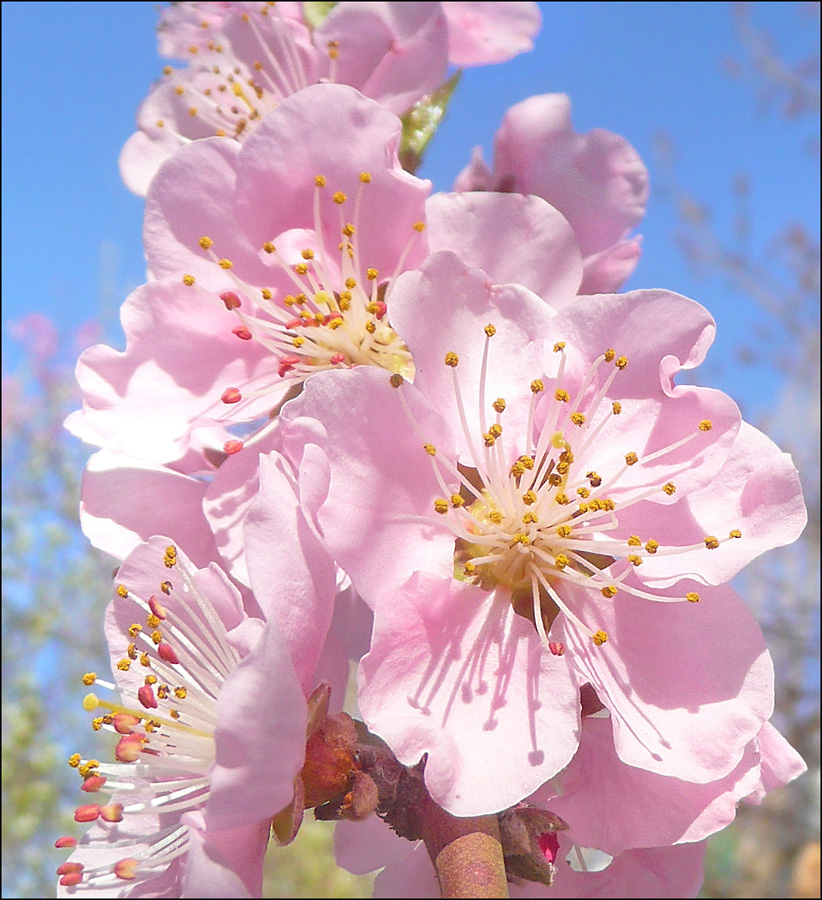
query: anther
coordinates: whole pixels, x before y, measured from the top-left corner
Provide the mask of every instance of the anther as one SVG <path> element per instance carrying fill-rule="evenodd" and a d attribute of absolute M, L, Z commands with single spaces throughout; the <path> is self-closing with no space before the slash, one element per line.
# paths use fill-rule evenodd
<path fill-rule="evenodd" d="M 209 249 L 213 244 L 213 240 L 207 236 L 203 236 L 199 239 L 198 243 L 201 248 L 205 250 Z"/>
<path fill-rule="evenodd" d="M 670 496 L 674 494 L 676 490 L 675 485 L 671 482 L 669 482 L 664 485 L 662 489 L 666 494 Z"/>
<path fill-rule="evenodd" d="M 448 501 L 444 499 L 437 499 L 434 503 L 434 508 L 436 512 L 442 515 L 446 514 L 449 508 Z"/>
<path fill-rule="evenodd" d="M 712 428 L 712 422 L 706 419 L 699 422 L 699 430 L 706 432 L 710 431 Z"/>
<path fill-rule="evenodd" d="M 403 376 L 397 373 L 390 375 L 389 382 L 393 388 L 399 388 L 403 384 L 404 380 Z"/>
<path fill-rule="evenodd" d="M 695 603 L 700 601 L 700 595 L 696 592 L 687 592 L 686 595 L 686 599 L 690 602 Z"/>
<path fill-rule="evenodd" d="M 226 442 L 223 446 L 223 450 L 226 454 L 231 455 L 238 453 L 243 449 L 243 441 L 235 439 L 233 439 Z"/>
<path fill-rule="evenodd" d="M 704 538 L 704 542 L 707 549 L 716 549 L 720 546 L 719 541 L 715 536 L 707 536 Z"/>
<path fill-rule="evenodd" d="M 563 389 L 557 389 L 555 392 L 555 399 L 560 402 L 568 402 L 570 398 L 568 392 Z"/>
<path fill-rule="evenodd" d="M 625 455 L 625 461 L 628 466 L 632 466 L 638 462 L 638 455 L 632 451 Z"/>
<path fill-rule="evenodd" d="M 498 413 L 502 413 L 506 407 L 506 401 L 502 398 L 497 398 L 492 405 L 494 410 Z"/>
<path fill-rule="evenodd" d="M 459 356 L 454 352 L 450 351 L 445 354 L 444 361 L 447 366 L 454 368 L 458 365 L 459 361 Z"/>
<path fill-rule="evenodd" d="M 184 274 L 182 278 L 183 283 L 188 286 L 194 285 L 195 281 L 195 277 L 190 274 Z"/>
<path fill-rule="evenodd" d="M 490 337 L 494 336 L 496 332 L 496 328 L 493 324 L 489 323 L 484 327 L 484 331 L 487 336 Z"/>
<path fill-rule="evenodd" d="M 605 643 L 609 639 L 607 633 L 599 629 L 593 636 L 592 634 L 592 639 L 596 646 L 600 646 Z"/>
<path fill-rule="evenodd" d="M 544 389 L 544 382 L 540 379 L 534 379 L 530 385 L 530 389 L 532 393 L 536 394 L 542 392 Z"/>
<path fill-rule="evenodd" d="M 230 311 L 241 307 L 241 299 L 234 291 L 227 291 L 220 294 L 220 298 L 225 305 L 226 309 Z"/>
<path fill-rule="evenodd" d="M 241 401 L 242 397 L 241 393 L 237 387 L 230 387 L 225 390 L 221 396 L 221 401 L 226 404 L 234 404 Z"/>

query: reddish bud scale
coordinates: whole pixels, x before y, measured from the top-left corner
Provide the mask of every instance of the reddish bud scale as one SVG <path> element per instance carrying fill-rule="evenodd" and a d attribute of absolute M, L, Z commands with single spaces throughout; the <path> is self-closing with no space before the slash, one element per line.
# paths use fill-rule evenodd
<path fill-rule="evenodd" d="M 100 806 L 96 804 L 91 804 L 77 807 L 74 814 L 75 821 L 79 823 L 94 822 L 100 815 Z"/>
<path fill-rule="evenodd" d="M 227 309 L 230 311 L 241 307 L 241 300 L 235 292 L 231 291 L 227 291 L 220 294 L 220 298 L 224 303 Z"/>
<path fill-rule="evenodd" d="M 81 787 L 81 790 L 88 792 L 95 792 L 100 790 L 106 782 L 106 778 L 104 776 L 94 775 L 86 778 Z"/>
<path fill-rule="evenodd" d="M 241 451 L 244 445 L 242 441 L 234 439 L 226 442 L 223 447 L 224 452 L 229 455 L 235 454 Z"/>
<path fill-rule="evenodd" d="M 173 647 L 163 640 L 158 647 L 158 654 L 163 660 L 170 664 L 179 664 L 179 658 Z"/>
<path fill-rule="evenodd" d="M 233 404 L 241 401 L 242 395 L 238 388 L 234 387 L 230 387 L 225 390 L 221 396 L 222 402 L 226 404 Z"/>

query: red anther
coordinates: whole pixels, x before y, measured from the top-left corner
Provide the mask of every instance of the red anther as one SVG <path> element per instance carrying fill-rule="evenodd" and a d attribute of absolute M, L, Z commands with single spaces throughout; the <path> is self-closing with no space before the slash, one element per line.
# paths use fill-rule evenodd
<path fill-rule="evenodd" d="M 55 841 L 55 847 L 58 849 L 62 849 L 67 847 L 72 848 L 77 847 L 77 840 L 73 837 L 65 835 L 67 836 L 62 836 Z"/>
<path fill-rule="evenodd" d="M 556 832 L 546 832 L 537 836 L 537 843 L 547 862 L 554 863 L 556 859 L 559 849 L 559 841 Z"/>
<path fill-rule="evenodd" d="M 114 867 L 114 872 L 117 877 L 124 880 L 133 880 L 136 876 L 136 871 L 138 864 L 138 860 L 134 858 L 125 858 L 117 862 Z"/>
<path fill-rule="evenodd" d="M 179 658 L 173 647 L 163 640 L 158 647 L 158 654 L 163 660 L 170 664 L 179 664 Z"/>
<path fill-rule="evenodd" d="M 100 812 L 101 818 L 105 821 L 114 823 L 122 821 L 123 817 L 123 805 L 119 803 L 113 803 L 101 807 Z"/>
<path fill-rule="evenodd" d="M 149 599 L 149 605 L 152 613 L 160 619 L 165 621 L 167 613 L 161 603 L 155 595 L 152 595 Z"/>
<path fill-rule="evenodd" d="M 552 654 L 556 656 L 562 656 L 565 651 L 565 647 L 564 643 L 560 642 L 549 642 L 549 649 Z"/>
<path fill-rule="evenodd" d="M 59 880 L 59 884 L 66 887 L 70 886 L 74 886 L 78 884 L 82 881 L 82 872 L 73 872 L 62 876 Z"/>
<path fill-rule="evenodd" d="M 133 728 L 139 724 L 141 720 L 137 717 L 127 713 L 116 713 L 113 718 L 113 726 L 116 732 L 120 734 L 127 735 L 131 733 Z"/>
<path fill-rule="evenodd" d="M 226 442 L 223 447 L 223 450 L 226 454 L 231 455 L 238 453 L 243 449 L 244 445 L 243 441 L 234 439 L 233 439 Z"/>
<path fill-rule="evenodd" d="M 377 312 L 375 314 L 376 320 L 381 320 L 385 315 L 387 311 L 387 304 L 383 301 L 376 301 Z"/>
<path fill-rule="evenodd" d="M 123 737 L 118 742 L 115 749 L 115 757 L 118 761 L 129 763 L 134 762 L 138 759 L 143 748 L 143 744 L 146 740 L 144 736 L 140 734 L 128 734 Z"/>
<path fill-rule="evenodd" d="M 232 333 L 242 340 L 248 341 L 252 339 L 252 334 L 246 327 L 241 325 L 236 327 L 232 329 Z"/>
<path fill-rule="evenodd" d="M 77 862 L 73 862 L 67 861 L 60 865 L 56 870 L 56 874 L 61 876 L 63 875 L 82 872 L 84 868 L 84 864 Z"/>
<path fill-rule="evenodd" d="M 91 775 L 85 779 L 81 787 L 82 790 L 88 792 L 97 792 L 105 784 L 107 779 L 103 776 L 95 775 Z"/>
<path fill-rule="evenodd" d="M 151 685 L 145 684 L 140 687 L 137 693 L 138 698 L 142 705 L 146 708 L 154 709 L 158 708 L 158 703 Z"/>
<path fill-rule="evenodd" d="M 345 359 L 345 353 L 337 353 L 330 358 L 330 362 L 335 365 L 342 363 Z"/>
<path fill-rule="evenodd" d="M 241 299 L 234 291 L 227 291 L 220 294 L 220 298 L 224 303 L 226 307 L 229 311 L 241 307 Z"/>
<path fill-rule="evenodd" d="M 228 387 L 223 393 L 221 397 L 222 402 L 226 404 L 233 404 L 239 402 L 242 398 L 241 392 L 235 387 Z"/>
<path fill-rule="evenodd" d="M 303 326 L 304 322 L 303 318 L 292 318 L 286 323 L 284 327 L 289 330 L 299 327 Z"/>
<path fill-rule="evenodd" d="M 280 377 L 283 377 L 287 372 L 292 370 L 297 363 L 301 362 L 300 357 L 294 356 L 286 356 L 281 358 L 278 369 L 278 373 Z"/>
<path fill-rule="evenodd" d="M 76 807 L 74 818 L 76 822 L 82 823 L 95 821 L 100 816 L 100 806 L 95 804 Z"/>

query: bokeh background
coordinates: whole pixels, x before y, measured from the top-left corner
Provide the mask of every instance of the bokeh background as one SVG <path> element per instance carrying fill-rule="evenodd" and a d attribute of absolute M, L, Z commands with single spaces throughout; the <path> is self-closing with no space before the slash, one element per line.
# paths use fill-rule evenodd
<path fill-rule="evenodd" d="M 600 127 L 622 134 L 636 147 L 651 172 L 651 199 L 642 228 L 644 256 L 626 288 L 662 287 L 688 295 L 706 305 L 717 320 L 718 340 L 695 378 L 734 396 L 746 416 L 792 453 L 802 477 L 811 518 L 802 539 L 748 566 L 735 585 L 755 611 L 766 633 L 777 670 L 777 724 L 807 760 L 810 772 L 757 807 L 742 807 L 733 826 L 711 840 L 704 897 L 819 897 L 819 3 L 540 2 L 544 23 L 534 51 L 506 64 L 466 71 L 419 174 L 432 180 L 435 190 L 448 190 L 478 144 L 490 160 L 494 133 L 507 107 L 535 93 L 569 93 L 577 131 Z M 71 375 L 79 350 L 101 339 L 122 349 L 118 305 L 146 276 L 141 240 L 143 202 L 122 185 L 116 164 L 121 146 L 134 129 L 135 110 L 165 63 L 156 53 L 157 4 L 146 2 L 92 3 L 6 2 L 2 3 L 2 291 L 3 643 L 2 896 L 52 896 L 60 854 L 52 848 L 57 834 L 80 833 L 71 816 L 78 799 L 76 778 L 64 761 L 75 749 L 99 756 L 104 752 L 80 706 L 82 671 L 105 668 L 101 618 L 114 561 L 90 550 L 76 523 L 80 478 L 89 450 L 61 430 L 62 419 L 78 402 Z M 329 825 L 318 823 L 305 829 L 293 847 L 269 852 L 268 896 L 369 896 L 370 880 L 333 870 Z"/>

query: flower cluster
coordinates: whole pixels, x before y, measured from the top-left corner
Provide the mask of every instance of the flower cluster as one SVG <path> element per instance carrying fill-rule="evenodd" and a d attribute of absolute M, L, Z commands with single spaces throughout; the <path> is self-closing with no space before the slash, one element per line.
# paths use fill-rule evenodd
<path fill-rule="evenodd" d="M 120 160 L 125 182 L 146 197 L 144 238 L 149 277 L 123 304 L 124 352 L 100 344 L 82 353 L 76 373 L 85 401 L 66 426 L 98 449 L 85 473 L 80 521 L 93 544 L 122 559 L 105 622 L 115 682 L 85 677 L 120 696 L 86 698 L 96 728 L 117 733 L 113 764 L 72 756 L 86 792 L 110 791 L 108 802 L 78 806 L 76 820 L 94 824 L 58 872 L 64 894 L 95 888 L 116 894 L 259 896 L 268 834 L 288 842 L 311 805 L 321 816 L 357 820 L 338 825 L 339 862 L 357 872 L 382 867 L 377 889 L 393 896 L 438 896 L 424 813 L 426 803 L 455 818 L 495 817 L 508 874 L 522 896 L 541 896 L 552 880 L 562 896 L 688 896 L 698 891 L 705 839 L 732 821 L 739 801 L 754 802 L 802 772 L 803 763 L 772 725 L 774 672 L 761 630 L 728 582 L 750 559 L 797 538 L 807 518 L 793 462 L 717 390 L 677 383 L 678 374 L 701 364 L 714 338 L 714 321 L 700 304 L 666 290 L 617 291 L 636 266 L 649 178 L 634 148 L 611 132 L 573 133 L 568 97 L 547 94 L 512 106 L 495 141 L 493 170 L 477 154 L 447 194 L 402 168 L 405 113 L 435 92 L 451 67 L 501 62 L 529 48 L 540 19 L 535 3 L 220 3 L 176 3 L 161 14 L 161 51 L 188 60 L 152 89 Z M 340 712 L 351 660 L 357 662 L 358 727 Z"/>

